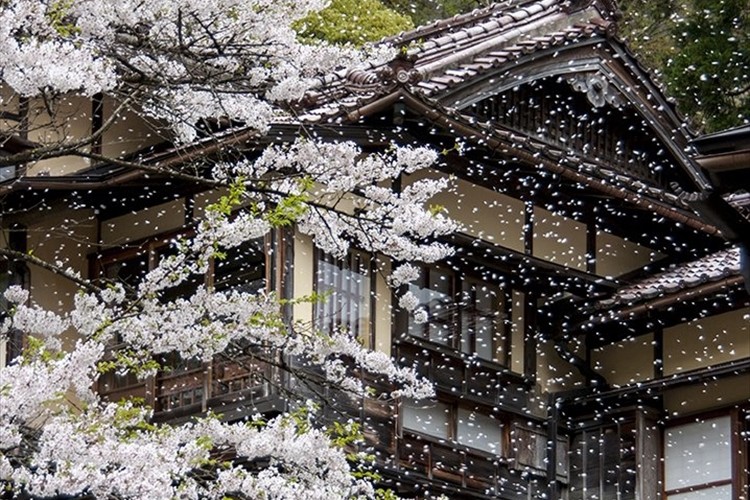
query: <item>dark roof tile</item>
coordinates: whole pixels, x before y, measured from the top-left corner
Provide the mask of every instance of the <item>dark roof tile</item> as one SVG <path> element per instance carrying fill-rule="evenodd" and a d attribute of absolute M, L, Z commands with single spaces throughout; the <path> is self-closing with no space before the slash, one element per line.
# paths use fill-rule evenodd
<path fill-rule="evenodd" d="M 630 305 L 634 303 L 653 298 L 666 293 L 673 293 L 699 286 L 705 283 L 719 281 L 728 277 L 739 275 L 740 271 L 740 252 L 737 246 L 708 255 L 700 259 L 679 265 L 621 288 L 612 298 L 599 302 L 599 308 L 607 308 L 618 305 Z"/>

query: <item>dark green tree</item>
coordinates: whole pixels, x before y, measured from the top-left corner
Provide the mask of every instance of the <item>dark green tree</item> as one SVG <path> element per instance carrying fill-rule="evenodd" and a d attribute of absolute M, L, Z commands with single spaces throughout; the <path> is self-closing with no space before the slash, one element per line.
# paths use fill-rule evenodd
<path fill-rule="evenodd" d="M 678 49 L 673 57 L 665 62 L 663 70 L 670 91 L 678 100 L 681 109 L 709 131 L 724 129 L 746 123 L 750 117 L 750 0 L 692 0 L 692 4 L 683 17 L 676 19 L 672 28 L 672 36 Z"/>
<path fill-rule="evenodd" d="M 325 9 L 309 16 L 294 27 L 302 38 L 310 41 L 321 40 L 342 44 L 349 43 L 359 46 L 365 43 L 378 40 L 413 27 L 412 21 L 407 15 L 401 14 L 387 7 L 378 0 L 332 0 L 331 4 Z"/>
<path fill-rule="evenodd" d="M 444 19 L 452 16 L 470 11 L 474 9 L 486 6 L 491 4 L 492 0 L 383 0 L 384 4 L 394 10 L 409 15 L 413 21 L 415 25 L 422 25 L 438 19 Z"/>

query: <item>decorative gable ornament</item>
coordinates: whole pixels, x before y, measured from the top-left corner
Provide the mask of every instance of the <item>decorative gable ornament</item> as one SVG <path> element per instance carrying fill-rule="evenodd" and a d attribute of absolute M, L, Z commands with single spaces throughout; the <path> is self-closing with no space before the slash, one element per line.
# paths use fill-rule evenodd
<path fill-rule="evenodd" d="M 623 107 L 625 102 L 615 88 L 611 87 L 609 81 L 601 73 L 595 72 L 593 73 L 577 74 L 568 78 L 568 82 L 576 92 L 585 93 L 588 100 L 594 107 L 600 108 L 607 104 L 619 109 Z"/>

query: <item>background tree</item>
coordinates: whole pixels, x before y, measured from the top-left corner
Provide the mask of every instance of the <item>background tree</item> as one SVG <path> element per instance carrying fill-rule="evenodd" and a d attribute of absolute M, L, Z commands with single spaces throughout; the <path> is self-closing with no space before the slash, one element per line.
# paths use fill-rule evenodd
<path fill-rule="evenodd" d="M 677 98 L 682 110 L 693 117 L 709 131 L 719 130 L 746 123 L 750 117 L 750 4 L 745 0 L 724 0 L 718 1 L 694 0 L 682 17 L 673 16 L 672 38 L 679 49 L 664 64 L 663 71 L 671 93 Z"/>
<path fill-rule="evenodd" d="M 414 26 L 410 18 L 386 7 L 379 0 L 333 0 L 327 8 L 312 14 L 295 24 L 295 28 L 303 39 L 310 40 L 324 40 L 328 42 L 337 44 L 350 43 L 360 46 L 367 42 L 373 42 L 402 31 L 409 30 Z"/>
<path fill-rule="evenodd" d="M 422 25 L 438 19 L 444 19 L 450 17 L 492 4 L 492 0 L 384 0 L 385 5 L 399 12 L 409 15 L 413 21 L 415 25 Z"/>

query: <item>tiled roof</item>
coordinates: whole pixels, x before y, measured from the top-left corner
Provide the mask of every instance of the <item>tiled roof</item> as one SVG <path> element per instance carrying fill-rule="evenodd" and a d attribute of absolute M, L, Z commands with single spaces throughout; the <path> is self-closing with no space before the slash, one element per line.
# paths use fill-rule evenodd
<path fill-rule="evenodd" d="M 554 47 L 562 46 L 574 41 L 590 37 L 597 34 L 603 34 L 606 30 L 606 25 L 599 23 L 581 23 L 541 36 L 537 36 L 508 45 L 503 46 L 499 49 L 481 53 L 442 71 L 437 71 L 418 83 L 417 87 L 427 96 L 433 96 L 443 91 L 465 83 L 472 78 L 510 63 L 515 60 L 532 53 Z M 417 71 L 421 68 L 416 66 Z"/>
<path fill-rule="evenodd" d="M 740 247 L 733 247 L 712 254 L 692 262 L 681 264 L 661 273 L 649 277 L 620 289 L 612 298 L 600 301 L 599 308 L 610 308 L 614 306 L 630 305 L 658 297 L 662 295 L 674 293 L 697 287 L 706 283 L 717 282 L 723 279 L 740 275 Z"/>
<path fill-rule="evenodd" d="M 570 2 L 562 0 L 528 0 L 502 3 L 427 25 L 385 40 L 400 49 L 399 56 L 388 63 L 350 71 L 339 71 L 326 76 L 308 96 L 304 113 L 300 118 L 305 121 L 320 122 L 341 120 L 351 109 L 366 104 L 391 91 L 399 84 L 409 84 L 414 92 L 427 96 L 436 96 L 442 91 L 462 84 L 478 75 L 508 64 L 526 55 L 599 34 L 609 33 L 611 23 L 602 19 L 594 9 L 585 9 L 572 15 L 567 10 Z"/>
<path fill-rule="evenodd" d="M 731 193 L 725 197 L 726 201 L 742 215 L 746 219 L 750 220 L 750 193 L 744 192 L 739 193 Z"/>

